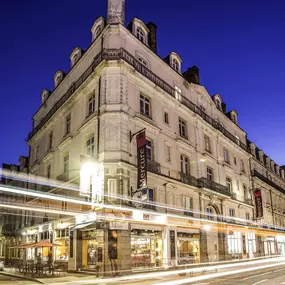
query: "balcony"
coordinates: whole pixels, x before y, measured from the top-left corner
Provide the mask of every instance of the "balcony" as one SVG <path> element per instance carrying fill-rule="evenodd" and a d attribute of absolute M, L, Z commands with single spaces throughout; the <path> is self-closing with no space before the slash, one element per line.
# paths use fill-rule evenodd
<path fill-rule="evenodd" d="M 198 180 L 194 177 L 188 174 L 187 174 L 180 172 L 180 179 L 182 183 L 183 183 L 197 187 L 199 187 L 199 185 Z"/>
<path fill-rule="evenodd" d="M 262 181 L 271 186 L 282 193 L 285 194 L 285 189 L 276 184 L 265 176 L 257 171 L 258 170 L 253 170 L 252 174 L 253 176 L 258 178 Z"/>
<path fill-rule="evenodd" d="M 214 191 L 227 196 L 231 196 L 230 189 L 227 187 L 211 180 L 209 180 L 203 177 L 198 179 L 198 183 L 200 188 L 207 188 Z"/>
<path fill-rule="evenodd" d="M 13 233 L 14 228 L 13 226 L 15 225 L 11 224 L 5 224 L 4 226 L 3 224 L 2 230 L 3 234 L 9 234 Z"/>
<path fill-rule="evenodd" d="M 57 176 L 57 180 L 64 182 L 67 182 L 69 179 L 69 174 L 67 173 L 62 173 L 61 175 Z"/>
<path fill-rule="evenodd" d="M 158 174 L 161 174 L 161 168 L 160 163 L 157 162 L 152 160 L 148 160 L 147 163 L 147 170 L 150 172 Z"/>

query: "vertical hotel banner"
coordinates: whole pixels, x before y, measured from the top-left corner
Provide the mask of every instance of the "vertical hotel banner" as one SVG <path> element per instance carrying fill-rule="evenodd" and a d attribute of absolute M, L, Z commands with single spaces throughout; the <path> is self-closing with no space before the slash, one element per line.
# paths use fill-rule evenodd
<path fill-rule="evenodd" d="M 262 196 L 261 189 L 256 189 L 254 192 L 255 203 L 256 211 L 256 219 L 262 219 L 263 217 L 263 211 Z"/>
<path fill-rule="evenodd" d="M 137 189 L 140 190 L 141 190 L 147 187 L 147 166 L 146 147 L 146 140 L 145 131 L 141 131 L 143 132 L 138 133 L 136 137 L 137 147 L 137 164 L 138 170 L 137 175 Z"/>

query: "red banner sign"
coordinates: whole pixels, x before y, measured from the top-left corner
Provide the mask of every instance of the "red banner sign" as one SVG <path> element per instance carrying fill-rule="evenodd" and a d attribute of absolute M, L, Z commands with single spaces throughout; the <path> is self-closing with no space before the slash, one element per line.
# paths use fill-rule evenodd
<path fill-rule="evenodd" d="M 256 219 L 262 219 L 263 217 L 263 209 L 262 198 L 262 194 L 260 189 L 256 189 L 254 192 L 255 203 L 256 211 Z"/>
<path fill-rule="evenodd" d="M 137 183 L 137 189 L 139 190 L 143 189 L 147 187 L 147 166 L 146 147 L 146 140 L 145 131 L 141 131 L 136 137 L 137 147 L 137 166 L 138 170 Z"/>

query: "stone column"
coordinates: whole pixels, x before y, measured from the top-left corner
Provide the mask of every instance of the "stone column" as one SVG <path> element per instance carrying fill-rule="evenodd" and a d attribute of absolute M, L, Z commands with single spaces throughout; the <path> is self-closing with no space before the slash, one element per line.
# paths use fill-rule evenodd
<path fill-rule="evenodd" d="M 110 24 L 120 24 L 124 25 L 125 23 L 125 0 L 108 0 L 108 4 L 107 23 Z"/>
<path fill-rule="evenodd" d="M 162 233 L 163 245 L 163 255 L 162 266 L 168 267 L 170 263 L 170 237 L 169 226 L 165 226 Z"/>

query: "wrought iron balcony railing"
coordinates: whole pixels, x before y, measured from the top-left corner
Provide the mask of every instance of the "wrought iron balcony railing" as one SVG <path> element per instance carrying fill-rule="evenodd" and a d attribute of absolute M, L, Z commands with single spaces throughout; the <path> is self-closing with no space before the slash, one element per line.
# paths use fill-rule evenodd
<path fill-rule="evenodd" d="M 73 83 L 65 94 L 58 100 L 47 114 L 47 115 L 43 117 L 37 126 L 32 130 L 28 136 L 28 141 L 36 134 L 61 107 L 75 92 L 88 77 L 93 73 L 95 69 L 102 61 L 107 60 L 123 60 L 132 66 L 133 68 L 159 87 L 186 107 L 197 114 L 213 127 L 221 132 L 229 139 L 244 150 L 249 152 L 249 149 L 247 145 L 236 139 L 236 137 L 224 128 L 220 123 L 213 119 L 203 111 L 198 106 L 193 103 L 188 99 L 182 95 L 176 98 L 175 93 L 175 88 L 174 88 L 150 70 L 141 63 L 132 55 L 124 49 L 120 48 L 121 49 L 105 49 L 96 56 L 91 64 L 85 71 L 79 79 Z"/>
<path fill-rule="evenodd" d="M 147 163 L 147 169 L 150 173 L 151 172 L 159 174 L 161 173 L 161 167 L 160 163 L 157 162 L 152 160 L 148 160 Z"/>
<path fill-rule="evenodd" d="M 231 193 L 229 188 L 225 186 L 213 181 L 203 177 L 203 178 L 198 179 L 200 189 L 201 188 L 207 188 L 209 189 L 217 192 L 224 195 L 231 196 Z"/>
<path fill-rule="evenodd" d="M 197 187 L 199 187 L 199 184 L 197 178 L 194 177 L 188 174 L 187 174 L 180 172 L 180 179 L 182 183 L 183 183 Z"/>
<path fill-rule="evenodd" d="M 252 175 L 258 178 L 264 182 L 271 186 L 282 193 L 285 194 L 285 189 L 276 184 L 268 178 L 262 174 L 260 173 L 255 169 L 252 171 Z"/>

